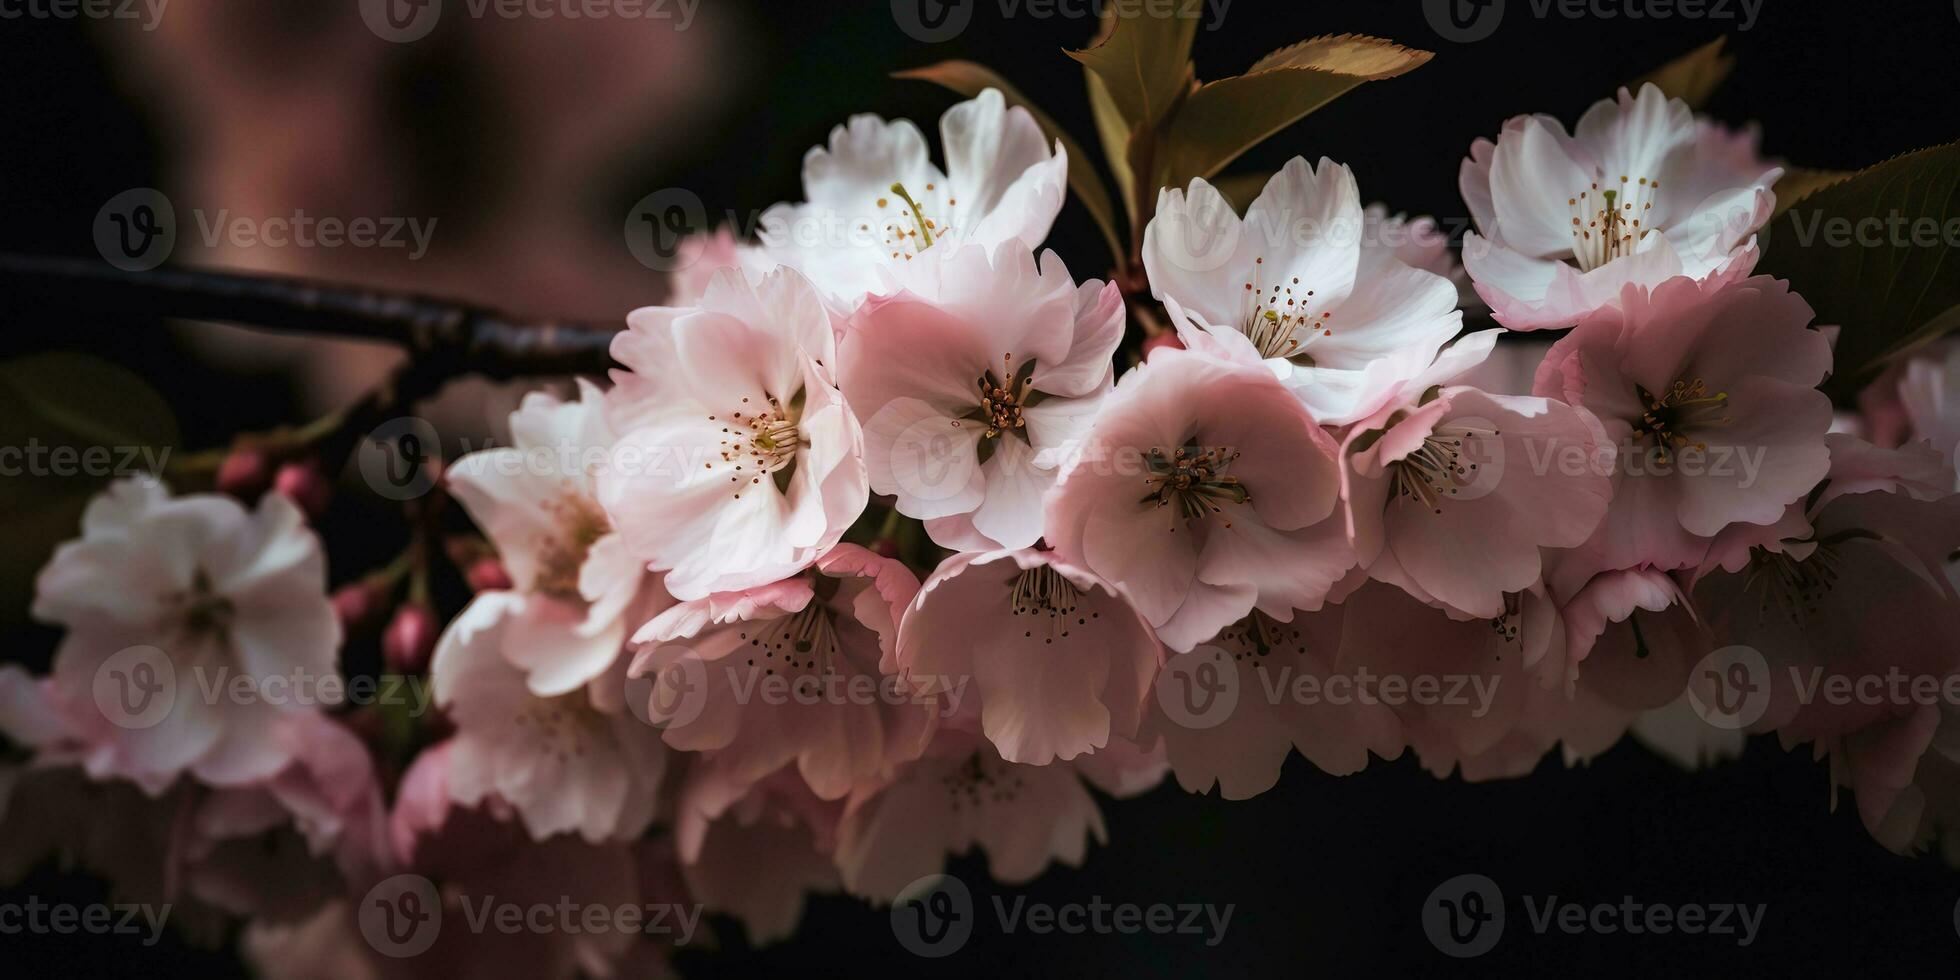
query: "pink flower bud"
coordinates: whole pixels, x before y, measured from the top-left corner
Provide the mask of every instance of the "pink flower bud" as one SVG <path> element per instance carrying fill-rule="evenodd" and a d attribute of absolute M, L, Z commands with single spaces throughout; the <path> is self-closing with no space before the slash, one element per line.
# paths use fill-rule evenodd
<path fill-rule="evenodd" d="M 346 584 L 333 594 L 332 601 L 336 614 L 345 627 L 350 629 L 365 625 L 378 617 L 385 607 L 388 599 L 387 590 L 370 581 L 364 580 Z"/>
<path fill-rule="evenodd" d="M 331 497 L 331 486 L 320 464 L 316 461 L 288 463 L 280 467 L 274 479 L 274 490 L 291 500 L 311 519 L 316 519 L 325 512 Z"/>
<path fill-rule="evenodd" d="M 476 592 L 508 590 L 513 589 L 513 583 L 501 561 L 495 558 L 486 557 L 478 560 L 469 567 L 466 573 L 466 579 L 470 587 Z"/>
<path fill-rule="evenodd" d="M 428 607 L 417 603 L 406 603 L 399 608 L 384 632 L 382 646 L 384 660 L 389 671 L 405 674 L 418 674 L 426 669 L 438 637 L 438 626 L 435 615 Z"/>
<path fill-rule="evenodd" d="M 233 450 L 223 459 L 216 476 L 216 489 L 220 492 L 248 502 L 255 500 L 266 490 L 270 480 L 270 463 L 266 455 L 259 450 L 242 448 Z"/>

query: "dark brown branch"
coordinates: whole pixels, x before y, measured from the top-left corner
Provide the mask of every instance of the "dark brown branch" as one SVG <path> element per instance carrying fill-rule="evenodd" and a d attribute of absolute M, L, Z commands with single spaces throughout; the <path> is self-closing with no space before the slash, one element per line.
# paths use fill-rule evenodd
<path fill-rule="evenodd" d="M 411 354 L 412 365 L 404 374 L 418 383 L 409 387 L 431 390 L 449 377 L 472 372 L 502 379 L 522 375 L 599 374 L 612 365 L 607 350 L 618 325 L 559 321 L 525 322 L 488 309 L 436 299 L 293 278 L 186 268 L 131 272 L 90 260 L 0 253 L 0 296 L 13 307 L 31 306 L 105 318 L 158 317 L 222 322 L 278 332 L 384 341 L 403 347 Z"/>

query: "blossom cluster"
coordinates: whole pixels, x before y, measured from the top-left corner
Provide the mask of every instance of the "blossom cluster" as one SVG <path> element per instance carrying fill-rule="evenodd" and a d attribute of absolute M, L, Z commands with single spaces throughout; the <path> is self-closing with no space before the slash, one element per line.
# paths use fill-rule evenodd
<path fill-rule="evenodd" d="M 1458 182 L 1476 226 L 1455 261 L 1363 194 L 1349 166 L 1292 158 L 1243 209 L 1204 178 L 1160 190 L 1139 254 L 1147 289 L 1079 277 L 1044 243 L 1066 199 L 1068 156 L 1029 113 L 990 88 L 944 114 L 938 157 L 913 123 L 856 115 L 803 159 L 804 200 L 770 208 L 753 243 L 723 233 L 693 240 L 667 305 L 635 310 L 611 347 L 618 371 L 568 398 L 532 392 L 510 418 L 511 445 L 455 459 L 443 484 L 494 547 L 504 573 L 443 628 L 428 669 L 446 728 L 397 778 L 384 775 L 354 731 L 317 707 L 186 696 L 193 673 L 334 673 L 341 639 L 319 541 L 284 496 L 239 503 L 128 480 L 106 492 L 40 577 L 35 616 L 66 631 L 50 677 L 0 670 L 0 730 L 34 751 L 16 786 L 70 800 L 121 792 L 125 838 L 170 836 L 171 880 L 217 913 L 249 918 L 265 964 L 360 955 L 358 897 L 407 869 L 458 889 L 503 883 L 609 901 L 662 895 L 739 917 L 757 941 L 792 933 L 808 893 L 839 890 L 881 902 L 975 848 L 1004 882 L 1081 861 L 1106 831 L 1095 793 L 1130 797 L 1172 776 L 1184 790 L 1242 800 L 1273 788 L 1292 752 L 1335 775 L 1408 754 L 1436 776 L 1509 777 L 1598 755 L 1629 733 L 1688 765 L 1737 750 L 1744 732 L 1813 745 L 1877 838 L 1900 850 L 1923 846 L 1960 819 L 1960 705 L 1937 697 L 1827 696 L 1894 673 L 1944 684 L 1960 670 L 1960 599 L 1949 557 L 1960 542 L 1960 357 L 1920 361 L 1882 385 L 1865 417 L 1838 417 L 1819 386 L 1832 371 L 1832 331 L 1785 282 L 1753 273 L 1780 169 L 1760 158 L 1753 133 L 1725 130 L 1650 85 L 1599 102 L 1574 125 L 1523 115 L 1469 149 Z M 616 969 L 647 952 L 620 937 L 566 936 L 514 950 L 481 941 L 449 951 L 458 969 Z M 112 874 L 137 860 L 69 827 L 15 835 L 8 847 L 78 848 Z M 1492 358 L 1505 331 L 1564 330 L 1525 372 Z M 161 666 L 179 678 L 175 704 L 138 725 L 133 701 Z M 1128 356 L 1135 306 L 1155 302 L 1147 357 Z M 1481 303 L 1501 327 L 1465 333 L 1464 309 Z"/>

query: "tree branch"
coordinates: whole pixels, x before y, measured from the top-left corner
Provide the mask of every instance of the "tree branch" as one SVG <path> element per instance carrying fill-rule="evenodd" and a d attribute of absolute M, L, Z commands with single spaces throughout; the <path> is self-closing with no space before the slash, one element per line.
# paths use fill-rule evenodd
<path fill-rule="evenodd" d="M 0 253 L 0 294 L 16 307 L 34 305 L 73 314 L 107 317 L 161 317 L 222 322 L 285 333 L 385 341 L 409 351 L 419 389 L 468 372 L 504 378 L 526 375 L 600 374 L 613 364 L 607 352 L 618 325 L 567 321 L 519 321 L 489 309 L 430 298 L 293 278 L 185 268 L 130 272 L 90 260 Z"/>

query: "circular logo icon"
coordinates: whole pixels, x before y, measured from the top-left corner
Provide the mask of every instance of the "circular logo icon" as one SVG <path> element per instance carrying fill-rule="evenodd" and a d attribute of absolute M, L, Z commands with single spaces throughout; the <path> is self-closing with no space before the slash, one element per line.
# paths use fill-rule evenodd
<path fill-rule="evenodd" d="M 1231 717 L 1240 697 L 1240 677 L 1233 656 L 1218 646 L 1203 645 L 1173 657 L 1161 669 L 1155 688 L 1156 699 L 1164 714 L 1180 726 L 1193 730 L 1206 730 L 1222 724 Z"/>
<path fill-rule="evenodd" d="M 938 43 L 950 40 L 961 34 L 969 24 L 973 11 L 973 0 L 892 0 L 890 5 L 893 18 L 900 30 L 910 38 L 925 43 Z"/>
<path fill-rule="evenodd" d="M 899 943 L 916 955 L 928 958 L 941 958 L 957 952 L 970 939 L 974 924 L 973 902 L 969 889 L 957 878 L 943 873 L 919 878 L 906 887 L 895 900 L 890 911 L 892 930 Z"/>
<path fill-rule="evenodd" d="M 413 957 L 427 951 L 440 935 L 442 916 L 441 898 L 433 882 L 422 875 L 404 873 L 385 879 L 368 891 L 361 901 L 357 917 L 362 936 L 377 953 L 393 958 Z"/>
<path fill-rule="evenodd" d="M 364 479 L 372 490 L 384 497 L 395 500 L 413 499 L 429 493 L 439 478 L 441 457 L 439 437 L 431 423 L 417 417 L 401 417 L 386 422 L 372 430 L 360 443 L 357 453 L 358 465 Z"/>
<path fill-rule="evenodd" d="M 1499 426 L 1483 417 L 1465 416 L 1438 425 L 1432 434 L 1432 441 L 1439 441 L 1442 454 L 1434 460 L 1438 465 L 1429 471 L 1428 477 L 1440 503 L 1444 501 L 1465 501 L 1478 499 L 1492 493 L 1502 480 L 1506 461 L 1506 449 Z"/>
<path fill-rule="evenodd" d="M 99 253 L 111 266 L 127 271 L 138 272 L 151 270 L 167 261 L 173 251 L 177 236 L 177 223 L 173 205 L 163 193 L 151 188 L 137 188 L 125 191 L 111 198 L 99 211 L 93 227 L 94 240 Z"/>
<path fill-rule="evenodd" d="M 637 261 L 650 270 L 663 272 L 686 268 L 698 257 L 698 251 L 683 248 L 684 242 L 693 235 L 708 231 L 704 205 L 697 195 L 683 188 L 664 188 L 642 197 L 629 211 L 624 227 L 626 245 Z"/>
<path fill-rule="evenodd" d="M 1423 0 L 1423 14 L 1433 30 L 1444 39 L 1459 43 L 1473 43 L 1490 37 L 1501 23 L 1505 9 L 1505 0 Z"/>
<path fill-rule="evenodd" d="M 442 9 L 441 0 L 361 0 L 360 9 L 363 19 L 372 33 L 386 41 L 402 44 L 411 43 L 427 36 L 440 20 Z"/>
<path fill-rule="evenodd" d="M 985 424 L 973 419 L 949 419 L 916 398 L 896 399 L 878 411 L 864 428 L 868 443 L 873 444 L 868 456 L 873 486 L 894 489 L 899 495 L 923 502 L 943 502 L 968 491 L 979 463 L 975 438 L 984 438 Z M 1015 438 L 1004 433 L 999 438 Z"/>
<path fill-rule="evenodd" d="M 625 684 L 624 698 L 629 710 L 642 722 L 658 729 L 683 728 L 701 715 L 709 695 L 707 668 L 691 648 L 676 643 L 657 647 L 642 667 L 631 670 Z"/>
<path fill-rule="evenodd" d="M 1690 675 L 1687 691 L 1691 706 L 1698 716 L 1715 728 L 1731 731 L 1747 728 L 1762 718 L 1768 708 L 1771 696 L 1771 672 L 1763 655 L 1752 647 L 1735 645 L 1713 651 L 1698 662 Z"/>
<path fill-rule="evenodd" d="M 1488 952 L 1501 939 L 1505 924 L 1505 911 L 1502 893 L 1490 878 L 1476 873 L 1454 876 L 1436 887 L 1425 900 L 1421 914 L 1423 929 L 1430 942 L 1443 954 L 1456 958 L 1473 958 Z"/>
<path fill-rule="evenodd" d="M 1152 238 L 1157 244 L 1155 251 L 1174 267 L 1191 272 L 1209 272 L 1220 268 L 1233 258 L 1246 231 L 1245 224 L 1222 194 L 1185 196 L 1182 208 L 1158 212 L 1153 225 Z M 1289 235 L 1294 229 L 1267 229 Z"/>
<path fill-rule="evenodd" d="M 173 662 L 163 650 L 153 646 L 141 645 L 123 649 L 106 659 L 96 670 L 92 686 L 92 693 L 97 706 L 107 720 L 121 728 L 139 730 L 152 728 L 169 716 L 175 704 L 177 681 Z"/>

